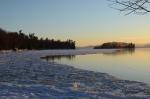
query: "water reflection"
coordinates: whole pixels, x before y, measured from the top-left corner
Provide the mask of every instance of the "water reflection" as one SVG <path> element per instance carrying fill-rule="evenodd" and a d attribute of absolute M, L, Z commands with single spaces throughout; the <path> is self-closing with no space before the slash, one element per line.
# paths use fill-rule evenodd
<path fill-rule="evenodd" d="M 55 62 L 59 61 L 63 59 L 67 59 L 69 61 L 75 59 L 75 55 L 51 55 L 49 56 L 41 57 L 41 59 L 43 59 L 47 61 L 48 62 Z M 135 49 L 120 49 L 115 51 L 104 53 L 106 52 L 104 52 L 100 54 L 107 55 L 120 55 L 133 54 L 135 51 Z"/>
<path fill-rule="evenodd" d="M 105 55 L 122 55 L 131 54 L 131 56 L 134 52 L 135 54 L 135 49 L 134 48 L 132 49 L 119 49 L 115 51 L 107 53 L 102 53 Z"/>
<path fill-rule="evenodd" d="M 147 78 L 150 76 L 150 49 L 141 49 L 138 48 L 134 49 L 122 49 L 114 51 L 115 50 L 109 51 L 107 51 L 107 53 L 88 54 L 84 55 L 75 55 L 77 56 L 71 55 L 66 55 L 48 56 L 42 58 L 50 62 L 54 62 L 54 61 L 61 64 L 66 64 L 72 66 L 73 66 L 76 68 L 82 69 L 99 72 L 107 73 L 116 77 L 127 80 L 131 80 L 143 82 L 148 83 L 150 83 L 150 79 Z"/>
<path fill-rule="evenodd" d="M 55 62 L 55 59 L 57 61 L 58 60 L 65 59 L 69 60 L 73 60 L 75 57 L 75 55 L 53 55 L 49 56 L 41 57 L 41 59 L 44 59 L 48 62 Z"/>

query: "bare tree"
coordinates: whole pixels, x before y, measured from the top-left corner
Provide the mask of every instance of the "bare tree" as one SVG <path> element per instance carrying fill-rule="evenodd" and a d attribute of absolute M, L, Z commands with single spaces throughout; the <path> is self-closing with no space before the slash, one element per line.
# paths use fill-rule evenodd
<path fill-rule="evenodd" d="M 112 7 L 120 11 L 126 12 L 126 15 L 133 13 L 136 14 L 143 14 L 150 13 L 150 0 L 109 0 L 107 1 L 111 2 L 111 7 Z"/>

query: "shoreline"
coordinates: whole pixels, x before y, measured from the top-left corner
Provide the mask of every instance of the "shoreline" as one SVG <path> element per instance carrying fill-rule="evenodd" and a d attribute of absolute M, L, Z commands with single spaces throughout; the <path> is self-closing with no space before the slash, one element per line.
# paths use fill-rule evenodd
<path fill-rule="evenodd" d="M 0 84 L 0 96 L 14 96 L 19 97 L 19 96 L 23 97 L 40 98 L 44 97 L 47 99 L 50 97 L 53 99 L 57 99 L 61 98 L 65 99 L 74 98 L 74 99 L 79 98 L 85 98 L 89 99 L 92 98 L 99 99 L 97 98 L 116 99 L 129 99 L 133 98 L 140 99 L 146 99 L 150 98 L 150 88 L 149 84 L 134 81 L 124 80 L 119 79 L 106 73 L 103 73 L 85 70 L 78 69 L 68 65 L 54 63 L 50 63 L 43 61 L 39 58 L 46 55 L 56 55 L 56 53 L 60 55 L 63 54 L 69 54 L 71 53 L 75 55 L 84 54 L 91 54 L 105 52 L 110 52 L 110 50 L 96 50 L 92 52 L 89 51 L 91 50 L 79 50 L 75 52 L 75 51 L 70 50 L 64 51 L 60 50 L 56 52 L 55 50 L 50 52 L 48 51 L 28 51 L 12 53 L 6 53 L 1 59 L 0 66 L 0 70 L 1 74 L 0 75 L 1 79 Z M 8 60 L 7 61 L 4 59 L 8 58 Z"/>

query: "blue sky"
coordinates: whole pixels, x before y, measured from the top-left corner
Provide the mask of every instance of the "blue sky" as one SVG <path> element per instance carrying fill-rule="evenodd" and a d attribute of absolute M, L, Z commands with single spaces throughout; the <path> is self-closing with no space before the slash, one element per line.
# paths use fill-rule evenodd
<path fill-rule="evenodd" d="M 12 31 L 17 31 L 21 29 L 25 32 L 30 33 L 36 33 L 37 36 L 42 37 L 46 37 L 60 39 L 64 40 L 69 38 L 77 41 L 77 45 L 80 46 L 93 45 L 108 41 L 122 41 L 140 43 L 149 43 L 150 39 L 150 27 L 149 29 L 150 23 L 150 15 L 131 15 L 125 16 L 125 13 L 120 13 L 120 12 L 109 7 L 109 2 L 106 0 L 1 0 L 0 3 L 0 27 L 7 30 Z"/>

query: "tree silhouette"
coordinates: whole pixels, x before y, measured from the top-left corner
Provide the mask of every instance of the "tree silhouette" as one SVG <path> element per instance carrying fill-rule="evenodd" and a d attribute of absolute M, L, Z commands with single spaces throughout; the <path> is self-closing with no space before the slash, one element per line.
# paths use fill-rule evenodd
<path fill-rule="evenodd" d="M 111 2 L 111 7 L 112 7 L 119 10 L 120 11 L 127 12 L 126 15 L 133 13 L 136 14 L 145 14 L 150 12 L 150 0 L 107 0 Z"/>
<path fill-rule="evenodd" d="M 12 49 L 10 50 L 21 49 L 30 49 L 28 50 L 37 49 L 75 49 L 75 41 L 71 40 L 68 40 L 64 41 L 51 39 L 51 40 L 47 38 L 44 39 L 42 38 L 39 39 L 34 33 L 32 33 L 28 35 L 27 35 L 20 30 L 19 32 L 8 32 L 2 29 L 0 29 L 0 50 L 8 50 Z"/>
<path fill-rule="evenodd" d="M 120 50 L 120 48 L 124 49 L 123 48 L 127 49 L 131 49 L 135 48 L 135 44 L 131 43 L 119 42 L 105 42 L 107 43 L 103 43 L 103 44 L 99 46 L 95 46 L 94 49 L 111 49 L 116 48 L 114 49 L 119 48 Z"/>

